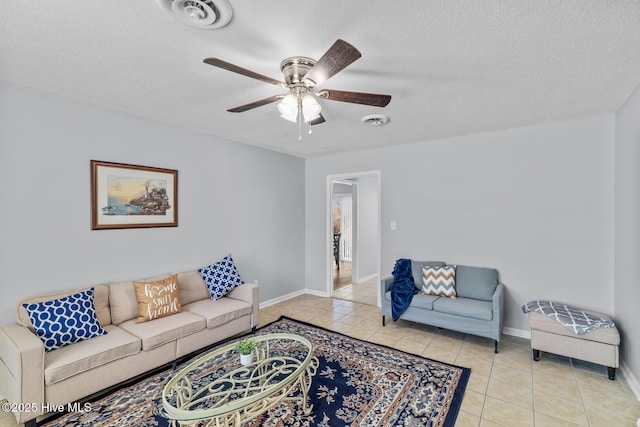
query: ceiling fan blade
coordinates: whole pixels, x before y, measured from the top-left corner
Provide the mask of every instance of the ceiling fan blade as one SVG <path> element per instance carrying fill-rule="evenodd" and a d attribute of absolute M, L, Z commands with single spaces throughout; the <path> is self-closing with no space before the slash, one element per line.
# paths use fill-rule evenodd
<path fill-rule="evenodd" d="M 270 97 L 266 98 L 247 104 L 235 107 L 227 110 L 229 112 L 236 112 L 234 113 L 242 112 L 272 103 L 280 99 L 284 98 L 285 95 L 275 95 Z"/>
<path fill-rule="evenodd" d="M 307 73 L 304 77 L 305 82 L 311 86 L 319 85 L 361 57 L 361 53 L 353 46 L 344 40 L 338 39 L 325 53 Z"/>
<path fill-rule="evenodd" d="M 323 99 L 352 103 L 381 107 L 385 107 L 391 101 L 391 95 L 365 93 L 327 89 L 323 89 L 318 94 L 319 97 Z"/>
<path fill-rule="evenodd" d="M 314 125 L 321 124 L 325 122 L 325 120 L 322 114 L 318 114 L 320 115 L 315 119 L 311 121 L 310 120 L 310 125 Z"/>
<path fill-rule="evenodd" d="M 208 64 L 214 66 L 233 72 L 252 78 L 268 83 L 280 86 L 285 88 L 288 86 L 283 82 L 241 67 L 235 65 L 217 58 L 207 58 L 202 61 Z"/>

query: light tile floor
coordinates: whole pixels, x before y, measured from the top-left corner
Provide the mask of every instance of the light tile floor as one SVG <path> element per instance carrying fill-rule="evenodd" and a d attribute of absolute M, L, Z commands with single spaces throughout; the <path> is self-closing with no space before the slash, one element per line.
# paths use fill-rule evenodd
<path fill-rule="evenodd" d="M 269 323 L 282 315 L 305 321 L 349 335 L 441 361 L 471 368 L 471 374 L 456 425 L 482 427 L 500 426 L 515 427 L 524 426 L 547 427 L 577 426 L 634 427 L 640 415 L 640 402 L 636 399 L 618 369 L 616 382 L 608 380 L 605 367 L 563 357 L 543 353 L 540 362 L 532 362 L 529 340 L 503 335 L 498 354 L 494 353 L 492 340 L 462 334 L 405 321 L 393 322 L 387 318 L 387 326 L 382 328 L 380 310 L 377 306 L 340 299 L 303 295 L 261 310 L 261 324 Z"/>
<path fill-rule="evenodd" d="M 377 277 L 376 277 L 360 283 L 352 283 L 341 287 L 333 292 L 334 298 L 351 301 L 360 302 L 371 305 L 377 305 L 377 298 L 379 281 Z"/>
<path fill-rule="evenodd" d="M 640 403 L 634 396 L 619 371 L 615 382 L 608 380 L 605 367 L 543 353 L 540 362 L 532 362 L 529 340 L 507 336 L 503 337 L 498 354 L 494 354 L 492 340 L 475 337 L 405 321 L 392 322 L 388 319 L 386 328 L 381 326 L 380 310 L 376 306 L 333 298 L 303 295 L 286 301 L 261 309 L 261 325 L 274 321 L 282 315 L 305 321 L 349 335 L 441 361 L 471 368 L 471 374 L 456 425 L 463 427 L 521 426 L 550 427 L 574 426 L 633 427 L 640 416 Z M 0 426 L 16 426 L 14 419 L 8 414 L 0 415 Z"/>

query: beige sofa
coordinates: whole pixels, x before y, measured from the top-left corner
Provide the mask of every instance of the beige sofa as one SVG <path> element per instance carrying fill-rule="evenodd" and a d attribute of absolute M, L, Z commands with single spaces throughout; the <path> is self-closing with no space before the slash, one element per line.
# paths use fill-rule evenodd
<path fill-rule="evenodd" d="M 48 408 L 65 405 L 163 365 L 222 340 L 255 328 L 259 320 L 259 297 L 257 284 L 247 283 L 240 285 L 218 300 L 212 300 L 198 270 L 178 273 L 178 291 L 182 308 L 181 312 L 142 323 L 137 323 L 138 305 L 131 281 L 94 286 L 94 304 L 99 322 L 108 333 L 45 353 L 43 342 L 33 331 L 28 315 L 22 304 L 46 301 L 73 294 L 79 290 L 25 299 L 17 304 L 17 323 L 0 327 L 0 390 L 13 407 L 17 422 L 35 426 L 36 417 L 47 412 Z"/>

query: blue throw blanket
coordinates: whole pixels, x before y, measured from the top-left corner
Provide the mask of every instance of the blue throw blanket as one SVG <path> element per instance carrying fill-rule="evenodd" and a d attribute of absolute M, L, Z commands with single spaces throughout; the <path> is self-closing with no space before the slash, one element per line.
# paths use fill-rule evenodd
<path fill-rule="evenodd" d="M 411 261 L 408 259 L 399 259 L 396 262 L 392 273 L 394 280 L 390 287 L 392 316 L 393 321 L 396 321 L 409 306 L 413 297 L 417 292 L 412 274 Z"/>

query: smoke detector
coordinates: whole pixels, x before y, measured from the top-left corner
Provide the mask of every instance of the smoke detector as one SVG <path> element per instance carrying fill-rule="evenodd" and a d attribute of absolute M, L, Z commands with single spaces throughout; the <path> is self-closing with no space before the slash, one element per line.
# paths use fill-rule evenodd
<path fill-rule="evenodd" d="M 364 124 L 367 124 L 373 126 L 380 126 L 385 124 L 389 121 L 389 117 L 386 116 L 381 114 L 373 114 L 375 115 L 370 115 L 362 117 L 361 120 Z"/>
<path fill-rule="evenodd" d="M 220 28 L 226 25 L 230 22 L 232 15 L 232 9 L 228 0 L 156 0 L 163 9 L 174 16 L 183 23 L 201 29 L 215 29 Z"/>

